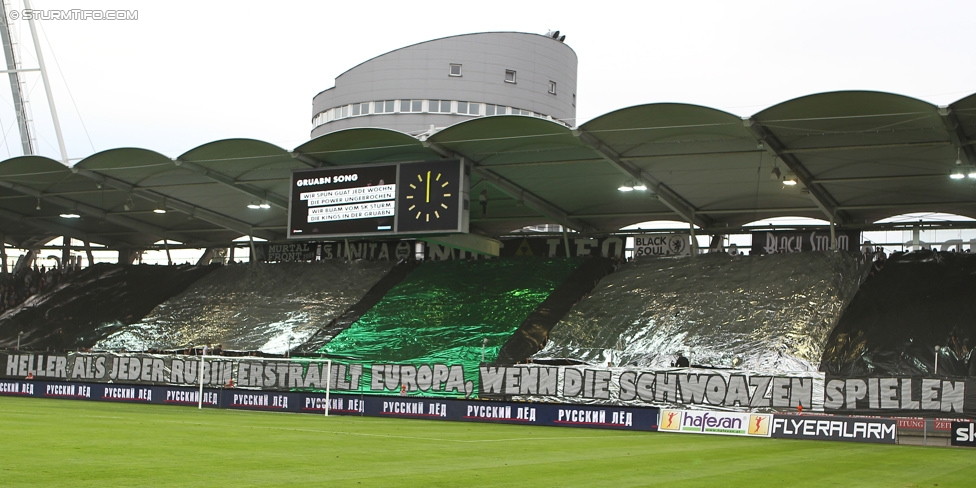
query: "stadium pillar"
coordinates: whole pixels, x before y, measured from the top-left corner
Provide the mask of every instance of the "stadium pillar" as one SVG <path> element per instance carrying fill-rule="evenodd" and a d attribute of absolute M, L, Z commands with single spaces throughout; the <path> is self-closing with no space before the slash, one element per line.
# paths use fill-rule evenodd
<path fill-rule="evenodd" d="M 6 275 L 8 271 L 7 270 L 7 264 L 6 245 L 4 239 L 4 235 L 0 232 L 0 275 Z"/>
<path fill-rule="evenodd" d="M 70 250 L 70 244 L 71 238 L 67 236 L 62 236 L 62 259 L 61 257 L 62 268 L 66 268 L 70 260 L 71 255 Z"/>
<path fill-rule="evenodd" d="M 137 256 L 137 252 L 129 248 L 122 248 L 118 250 L 118 264 L 133 264 Z"/>
<path fill-rule="evenodd" d="M 568 239 L 568 228 L 564 225 L 562 226 L 563 230 L 563 237 L 566 255 L 567 258 L 571 257 L 570 249 Z"/>
<path fill-rule="evenodd" d="M 216 253 L 216 249 L 211 247 L 207 247 L 204 252 L 195 265 L 201 266 L 199 265 L 209 265 Z"/>
<path fill-rule="evenodd" d="M 85 240 L 87 241 L 84 241 L 86 253 L 88 260 L 88 266 L 90 267 L 94 265 L 94 261 L 92 249 L 89 241 Z"/>
<path fill-rule="evenodd" d="M 712 234 L 710 238 L 709 252 L 724 252 L 724 236 L 720 234 Z"/>
<path fill-rule="evenodd" d="M 30 268 L 31 264 L 35 258 L 37 253 L 36 249 L 29 249 L 26 254 L 22 255 L 18 260 L 13 269 L 13 274 L 16 276 L 25 270 Z"/>
<path fill-rule="evenodd" d="M 833 252 L 837 250 L 837 243 L 835 225 L 835 221 L 832 216 L 829 223 L 830 225 L 830 248 Z"/>

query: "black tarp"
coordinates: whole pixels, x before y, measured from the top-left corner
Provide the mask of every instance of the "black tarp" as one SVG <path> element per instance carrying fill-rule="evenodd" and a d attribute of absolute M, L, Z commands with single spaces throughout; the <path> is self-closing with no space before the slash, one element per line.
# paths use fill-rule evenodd
<path fill-rule="evenodd" d="M 23 332 L 20 342 L 22 348 L 37 350 L 72 350 L 90 347 L 122 326 L 139 321 L 160 303 L 185 289 L 191 284 L 212 271 L 217 266 L 163 266 L 98 264 L 65 276 L 53 290 L 33 297 L 0 315 L 0 347 L 15 347 L 19 333 Z"/>
<path fill-rule="evenodd" d="M 937 375 L 942 376 L 970 376 L 974 374 L 971 350 L 976 340 L 976 256 L 967 253 L 920 251 L 893 254 L 882 267 L 878 266 L 862 285 L 829 337 L 824 352 L 820 369 L 829 374 L 841 376 L 878 375 L 911 376 L 930 376 L 935 374 L 936 346 L 939 346 Z"/>

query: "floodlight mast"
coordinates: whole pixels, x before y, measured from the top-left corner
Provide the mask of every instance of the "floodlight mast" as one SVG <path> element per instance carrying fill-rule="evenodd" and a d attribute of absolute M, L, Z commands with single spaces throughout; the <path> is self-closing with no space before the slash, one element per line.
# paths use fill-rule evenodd
<path fill-rule="evenodd" d="M 22 92 L 21 82 L 19 72 L 24 71 L 38 71 L 34 69 L 18 69 L 8 23 L 8 16 L 5 3 L 0 1 L 0 37 L 2 41 L 10 87 L 21 139 L 23 155 L 34 155 L 32 140 L 27 120 L 25 104 L 25 98 Z"/>
<path fill-rule="evenodd" d="M 41 47 L 32 16 L 28 18 L 28 22 L 34 45 L 42 80 L 48 100 L 48 102 L 63 164 L 68 167 L 69 161 L 64 142 L 50 84 L 44 63 Z M 24 0 L 25 11 L 33 10 L 31 5 L 30 0 Z"/>

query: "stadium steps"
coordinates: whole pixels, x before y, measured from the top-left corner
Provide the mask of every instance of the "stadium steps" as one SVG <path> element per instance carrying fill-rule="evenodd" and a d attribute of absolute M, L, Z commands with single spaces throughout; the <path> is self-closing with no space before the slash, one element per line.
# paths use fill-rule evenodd
<path fill-rule="evenodd" d="M 304 343 L 296 348 L 292 353 L 296 355 L 312 356 L 317 355 L 319 350 L 337 335 L 360 319 L 360 317 L 380 302 L 391 289 L 405 279 L 419 264 L 415 262 L 405 262 L 395 266 L 364 295 L 361 300 L 349 308 L 345 312 L 314 334 Z"/>
<path fill-rule="evenodd" d="M 540 304 L 526 319 L 503 346 L 499 352 L 497 364 L 513 364 L 523 362 L 529 357 L 542 349 L 548 340 L 548 334 L 561 318 L 578 302 L 594 289 L 599 280 L 614 271 L 614 261 L 607 258 L 595 257 L 587 260 L 578 268 Z"/>

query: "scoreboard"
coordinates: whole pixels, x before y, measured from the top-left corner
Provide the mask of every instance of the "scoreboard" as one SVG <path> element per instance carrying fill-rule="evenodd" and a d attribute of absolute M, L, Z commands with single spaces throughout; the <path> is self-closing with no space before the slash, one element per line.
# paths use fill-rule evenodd
<path fill-rule="evenodd" d="M 288 239 L 300 239 L 391 235 L 389 236 L 467 233 L 469 226 L 469 208 L 470 168 L 462 160 L 452 159 L 404 163 L 333 167 L 294 171 L 292 175 L 289 202 Z"/>

